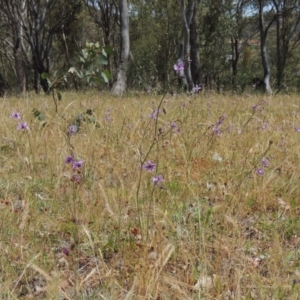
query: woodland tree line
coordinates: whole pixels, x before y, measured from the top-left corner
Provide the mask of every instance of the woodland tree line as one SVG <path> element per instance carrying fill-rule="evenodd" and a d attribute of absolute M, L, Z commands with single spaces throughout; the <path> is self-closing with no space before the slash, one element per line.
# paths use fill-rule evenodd
<path fill-rule="evenodd" d="M 0 0 L 0 94 L 15 93 L 21 95 L 30 90 L 49 92 L 51 86 L 49 78 L 62 89 L 81 89 L 92 88 L 111 89 L 114 94 L 119 95 L 130 89 L 141 89 L 147 92 L 159 92 L 167 88 L 184 89 L 190 92 L 197 91 L 199 87 L 218 91 L 229 90 L 240 92 L 261 88 L 267 93 L 286 91 L 299 91 L 300 87 L 300 1 L 296 0 L 108 0 Z"/>

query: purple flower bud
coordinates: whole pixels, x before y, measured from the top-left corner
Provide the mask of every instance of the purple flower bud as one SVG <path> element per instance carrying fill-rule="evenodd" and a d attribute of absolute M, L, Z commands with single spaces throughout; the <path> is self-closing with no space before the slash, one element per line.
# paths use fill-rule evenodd
<path fill-rule="evenodd" d="M 178 127 L 176 123 L 174 122 L 172 122 L 170 126 L 171 126 L 171 129 L 176 129 Z"/>
<path fill-rule="evenodd" d="M 214 126 L 212 130 L 213 130 L 214 133 L 218 136 L 220 136 L 222 132 L 218 127 Z"/>
<path fill-rule="evenodd" d="M 260 168 L 257 168 L 256 170 L 256 174 L 259 176 L 263 176 L 264 174 L 264 170 Z"/>
<path fill-rule="evenodd" d="M 63 247 L 62 250 L 63 253 L 67 256 L 69 256 L 69 251 L 67 247 Z"/>
<path fill-rule="evenodd" d="M 77 174 L 73 174 L 72 179 L 71 177 L 71 181 L 76 183 L 79 184 L 81 183 L 82 179 L 82 177 L 81 176 Z"/>
<path fill-rule="evenodd" d="M 150 115 L 149 113 L 149 117 L 152 119 L 156 120 L 158 116 L 158 110 L 156 107 Z"/>
<path fill-rule="evenodd" d="M 269 162 L 270 162 L 268 158 L 263 158 L 261 162 L 262 162 L 262 166 L 264 167 L 268 167 L 269 166 Z"/>
<path fill-rule="evenodd" d="M 111 111 L 108 109 L 105 114 L 105 119 L 107 122 L 111 122 L 113 120 L 111 116 Z"/>
<path fill-rule="evenodd" d="M 78 130 L 78 129 L 76 125 L 73 125 L 69 126 L 69 134 L 71 135 L 75 134 Z"/>

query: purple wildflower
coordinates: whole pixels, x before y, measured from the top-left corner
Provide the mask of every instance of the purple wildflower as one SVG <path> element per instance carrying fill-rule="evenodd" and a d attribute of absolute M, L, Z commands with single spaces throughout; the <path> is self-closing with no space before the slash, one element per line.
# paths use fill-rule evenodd
<path fill-rule="evenodd" d="M 202 87 L 196 84 L 193 89 L 193 92 L 196 93 L 197 93 L 202 90 Z"/>
<path fill-rule="evenodd" d="M 111 111 L 108 109 L 105 114 L 105 119 L 107 122 L 111 122 L 113 120 L 111 116 Z"/>
<path fill-rule="evenodd" d="M 81 176 L 77 174 L 73 174 L 72 179 L 71 177 L 71 181 L 76 183 L 79 184 L 81 183 L 82 179 L 82 177 Z"/>
<path fill-rule="evenodd" d="M 17 127 L 18 130 L 29 130 L 29 127 L 26 122 L 20 122 Z"/>
<path fill-rule="evenodd" d="M 72 163 L 73 170 L 80 169 L 83 165 L 83 161 L 77 161 L 75 159 Z"/>
<path fill-rule="evenodd" d="M 263 176 L 264 174 L 264 170 L 260 168 L 257 168 L 256 170 L 256 174 L 259 176 Z"/>
<path fill-rule="evenodd" d="M 183 71 L 184 69 L 184 64 L 183 62 L 179 62 L 175 64 L 174 65 L 174 69 L 177 75 L 181 72 L 179 71 Z"/>
<path fill-rule="evenodd" d="M 171 129 L 176 129 L 178 127 L 176 123 L 174 122 L 172 122 L 170 126 L 171 126 Z"/>
<path fill-rule="evenodd" d="M 159 134 L 163 134 L 165 131 L 165 126 L 161 127 L 158 129 Z"/>
<path fill-rule="evenodd" d="M 21 114 L 18 112 L 12 112 L 11 117 L 11 118 L 15 119 L 19 119 L 20 121 L 21 117 Z"/>
<path fill-rule="evenodd" d="M 175 122 L 172 122 L 170 126 L 173 132 L 177 132 L 175 131 L 179 132 L 181 131 L 181 130 Z"/>
<path fill-rule="evenodd" d="M 225 114 L 221 115 L 221 116 L 217 122 L 216 125 L 217 127 L 221 125 L 224 121 L 226 117 L 226 114 Z"/>
<path fill-rule="evenodd" d="M 158 116 L 158 110 L 156 107 L 150 115 L 149 113 L 149 117 L 152 119 L 156 120 Z"/>
<path fill-rule="evenodd" d="M 263 167 L 267 167 L 266 168 L 269 166 L 269 162 L 270 162 L 268 158 L 263 158 L 261 162 Z"/>
<path fill-rule="evenodd" d="M 76 125 L 73 125 L 69 126 L 69 134 L 71 135 L 75 134 L 78 130 L 78 129 Z"/>
<path fill-rule="evenodd" d="M 222 132 L 217 126 L 214 126 L 212 130 L 213 130 L 214 133 L 218 136 L 220 136 Z"/>
<path fill-rule="evenodd" d="M 83 165 L 83 161 L 81 160 L 76 161 L 73 154 L 71 155 L 66 157 L 65 162 L 67 164 L 71 164 L 73 169 L 73 170 L 80 169 Z"/>
<path fill-rule="evenodd" d="M 300 132 L 300 127 L 295 127 L 295 132 L 299 132 L 298 133 Z"/>
<path fill-rule="evenodd" d="M 152 180 L 155 186 L 160 182 L 164 182 L 164 180 L 162 176 L 161 175 L 157 175 L 157 176 L 152 178 Z"/>
<path fill-rule="evenodd" d="M 65 160 L 65 163 L 68 164 L 73 164 L 74 160 L 75 161 L 73 153 L 71 156 L 67 156 Z"/>
<path fill-rule="evenodd" d="M 154 163 L 150 160 L 148 160 L 148 162 L 141 167 L 143 168 L 141 169 L 146 170 L 150 172 L 154 172 L 155 168 L 156 168 L 156 164 Z"/>
<path fill-rule="evenodd" d="M 252 106 L 252 108 L 254 111 L 257 110 L 258 106 L 258 104 L 256 104 Z"/>
<path fill-rule="evenodd" d="M 264 130 L 268 128 L 270 126 L 265 122 L 264 122 L 261 127 L 262 130 Z"/>

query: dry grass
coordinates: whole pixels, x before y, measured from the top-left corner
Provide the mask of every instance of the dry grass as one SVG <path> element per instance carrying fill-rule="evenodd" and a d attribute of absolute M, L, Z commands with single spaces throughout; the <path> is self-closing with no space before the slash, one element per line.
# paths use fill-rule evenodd
<path fill-rule="evenodd" d="M 94 119 L 100 124 L 99 128 L 92 122 L 83 121 L 79 132 L 68 139 L 68 122 L 56 114 L 51 97 L 32 96 L 22 99 L 5 99 L 0 103 L 1 117 L 0 153 L 1 157 L 0 198 L 0 299 L 299 299 L 300 261 L 299 244 L 300 214 L 300 165 L 299 96 L 224 96 L 213 94 L 202 94 L 193 98 L 184 96 L 166 96 L 161 104 L 157 121 L 148 116 L 160 105 L 161 97 L 137 95 L 119 100 L 106 95 L 65 93 L 57 110 L 70 122 L 79 114 L 92 108 Z M 72 168 L 63 161 L 71 154 L 84 161 L 79 184 L 71 180 L 73 173 Z M 10 118 L 12 111 L 19 111 L 30 128 L 29 132 L 16 129 L 18 121 Z M 150 160 L 158 165 L 153 173 L 141 169 L 141 165 Z M 41 122 L 31 114 L 34 107 L 45 115 L 45 121 Z M 164 181 L 154 185 L 152 179 L 155 175 L 162 175 Z M 263 168 L 261 159 L 268 159 L 269 166 Z M 214 128 L 222 115 L 219 126 Z M 258 103 L 256 110 L 251 107 Z"/>

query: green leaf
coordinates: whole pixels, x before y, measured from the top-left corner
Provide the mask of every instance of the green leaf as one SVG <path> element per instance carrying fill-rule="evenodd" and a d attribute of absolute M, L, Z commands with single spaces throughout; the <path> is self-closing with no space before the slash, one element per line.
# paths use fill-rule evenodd
<path fill-rule="evenodd" d="M 52 81 L 48 78 L 46 79 L 49 87 L 49 90 L 52 86 Z"/>
<path fill-rule="evenodd" d="M 86 61 L 83 65 L 83 66 L 84 69 L 88 69 L 91 63 L 92 62 Z"/>
<path fill-rule="evenodd" d="M 103 48 L 102 50 L 102 54 L 100 54 L 100 56 L 103 55 L 106 59 L 108 55 L 107 54 Z"/>
<path fill-rule="evenodd" d="M 40 121 L 44 121 L 45 120 L 45 116 L 42 114 L 41 113 L 38 117 L 39 122 Z"/>
<path fill-rule="evenodd" d="M 114 51 L 112 47 L 110 45 L 106 45 L 108 46 L 105 46 L 103 50 L 104 50 L 107 55 L 114 55 Z"/>
<path fill-rule="evenodd" d="M 81 78 L 81 80 L 84 76 L 83 72 L 80 70 L 78 74 L 79 78 Z"/>
<path fill-rule="evenodd" d="M 109 81 L 110 78 L 111 80 L 111 75 L 109 71 L 108 70 L 104 70 L 101 74 L 105 82 L 108 83 Z"/>
<path fill-rule="evenodd" d="M 42 72 L 44 73 L 40 73 L 42 74 L 40 75 L 42 79 L 48 79 L 49 77 L 49 73 L 45 72 Z"/>
<path fill-rule="evenodd" d="M 103 79 L 100 77 L 95 77 L 93 80 L 93 82 L 94 84 L 99 86 L 103 83 Z"/>
<path fill-rule="evenodd" d="M 93 114 L 93 110 L 91 109 L 87 109 L 86 111 L 86 115 L 87 114 L 91 116 Z"/>
<path fill-rule="evenodd" d="M 82 55 L 84 59 L 87 59 L 88 55 L 88 52 L 84 49 L 82 49 Z"/>
<path fill-rule="evenodd" d="M 56 92 L 58 100 L 61 101 L 62 97 L 61 93 L 60 92 Z"/>
<path fill-rule="evenodd" d="M 105 56 L 102 54 L 100 54 L 98 58 L 99 63 L 103 65 L 107 65 L 108 64 L 108 60 L 107 60 L 106 56 Z"/>
<path fill-rule="evenodd" d="M 45 119 L 45 117 L 41 112 L 34 108 L 32 111 L 33 112 L 33 116 L 39 120 L 40 121 L 46 120 Z"/>

